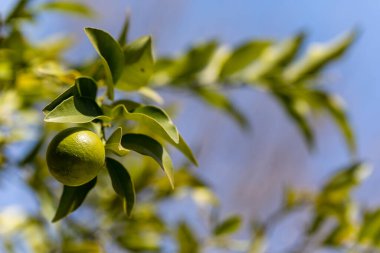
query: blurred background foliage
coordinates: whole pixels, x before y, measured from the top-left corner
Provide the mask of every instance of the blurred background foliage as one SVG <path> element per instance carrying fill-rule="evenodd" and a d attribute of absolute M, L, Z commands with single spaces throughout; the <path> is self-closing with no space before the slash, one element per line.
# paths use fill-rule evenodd
<path fill-rule="evenodd" d="M 33 212 L 14 206 L 4 207 L 0 214 L 1 252 L 176 252 L 183 253 L 206 252 L 268 252 L 269 245 L 279 243 L 269 235 L 285 220 L 305 217 L 299 238 L 282 248 L 280 252 L 312 252 L 321 249 L 334 249 L 346 252 L 375 252 L 380 245 L 379 209 L 360 206 L 353 196 L 353 191 L 369 174 L 370 170 L 367 165 L 355 161 L 356 141 L 342 100 L 320 83 L 322 71 L 331 63 L 343 56 L 357 37 L 357 31 L 348 32 L 326 43 L 311 46 L 304 44 L 308 33 L 299 33 L 284 40 L 253 39 L 232 47 L 214 40 L 196 44 L 176 56 L 157 56 L 154 49 L 154 37 L 144 36 L 135 40 L 129 39 L 130 15 L 126 15 L 124 24 L 118 24 L 120 32 L 114 35 L 123 49 L 125 59 L 121 70 L 116 71 L 111 60 L 102 54 L 102 44 L 91 41 L 103 60 L 98 57 L 72 64 L 63 55 L 70 46 L 70 41 L 64 38 L 35 43 L 25 34 L 25 27 L 46 12 L 60 12 L 92 19 L 98 15 L 90 7 L 77 2 L 20 0 L 13 3 L 12 8 L 0 20 L 0 161 L 2 182 L 13 174 L 19 175 L 21 191 L 26 191 L 37 207 Z M 174 117 L 178 110 L 176 103 L 166 103 L 165 93 L 186 94 L 229 116 L 243 132 L 253 129 L 248 117 L 230 96 L 232 91 L 249 87 L 264 92 L 277 102 L 303 138 L 306 148 L 313 152 L 316 136 L 312 121 L 322 113 L 335 123 L 351 154 L 350 164 L 334 173 L 317 191 L 298 190 L 291 187 L 284 189 L 281 204 L 263 219 L 223 213 L 223 205 L 209 183 L 198 172 L 206 166 L 201 163 L 199 169 L 193 168 L 196 161 L 191 152 L 185 148 L 176 146 L 190 162 L 181 157 L 175 160 L 174 189 L 152 160 L 130 153 L 120 160 L 127 168 L 131 175 L 136 193 L 136 202 L 130 218 L 123 211 L 122 199 L 114 194 L 109 181 L 103 174 L 98 177 L 97 184 L 82 204 L 71 209 L 74 213 L 56 223 L 51 222 L 57 208 L 62 186 L 52 179 L 46 167 L 45 154 L 47 143 L 55 133 L 72 125 L 70 124 L 44 123 L 41 117 L 43 108 L 59 95 L 73 85 L 79 76 L 91 76 L 101 85 L 100 90 L 103 95 L 97 99 L 100 104 L 113 96 L 119 99 L 162 106 Z M 121 113 L 119 120 L 125 130 L 133 131 L 138 128 Z M 191 120 L 198 122 L 197 127 L 204 132 L 200 112 L 193 110 Z M 103 68 L 104 59 L 110 68 L 110 77 L 121 76 L 110 89 L 107 68 Z M 196 157 L 201 151 L 203 143 L 192 143 Z M 177 209 L 177 217 L 173 219 L 171 209 Z M 173 102 L 181 97 L 175 95 L 168 99 Z M 235 187 L 225 180 L 225 188 Z M 258 201 L 246 205 L 261 205 Z M 7 198 L 16 198 L 19 196 L 3 196 Z M 138 131 L 145 131 L 142 124 Z M 124 102 L 123 106 L 135 106 Z M 113 134 L 109 129 L 106 136 Z M 223 144 L 234 146 L 236 143 Z"/>

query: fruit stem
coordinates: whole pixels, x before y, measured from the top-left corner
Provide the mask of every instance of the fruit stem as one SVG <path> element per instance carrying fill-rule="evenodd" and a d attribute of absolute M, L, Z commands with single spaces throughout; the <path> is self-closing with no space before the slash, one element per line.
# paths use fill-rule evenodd
<path fill-rule="evenodd" d="M 101 138 L 104 144 L 106 143 L 106 138 L 105 129 L 103 121 L 100 122 L 101 130 Z"/>

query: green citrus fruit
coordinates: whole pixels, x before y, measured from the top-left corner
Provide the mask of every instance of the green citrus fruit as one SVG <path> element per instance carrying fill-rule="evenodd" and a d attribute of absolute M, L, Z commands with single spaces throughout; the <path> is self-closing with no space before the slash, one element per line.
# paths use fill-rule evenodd
<path fill-rule="evenodd" d="M 60 182 L 68 186 L 78 186 L 86 183 L 96 177 L 100 169 L 104 166 L 105 160 L 105 151 L 103 143 L 97 135 L 88 129 L 77 127 L 69 128 L 57 134 L 50 143 L 46 153 L 48 167 L 51 174 Z"/>

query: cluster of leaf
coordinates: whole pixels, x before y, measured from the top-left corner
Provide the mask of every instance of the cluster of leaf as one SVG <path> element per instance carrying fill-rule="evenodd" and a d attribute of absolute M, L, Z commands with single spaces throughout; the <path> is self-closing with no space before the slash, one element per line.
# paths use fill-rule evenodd
<path fill-rule="evenodd" d="M 243 241 L 233 239 L 233 235 L 240 228 L 241 220 L 236 215 L 221 219 L 213 212 L 219 209 L 218 201 L 205 183 L 191 171 L 191 166 L 187 164 L 180 169 L 175 170 L 167 150 L 168 143 L 179 151 L 196 166 L 196 159 L 166 112 L 157 105 L 163 101 L 157 92 L 164 87 L 189 91 L 210 105 L 228 114 L 244 127 L 248 122 L 227 95 L 226 89 L 249 85 L 269 92 L 280 104 L 299 128 L 310 147 L 314 143 L 314 136 L 309 120 L 312 110 L 325 110 L 339 126 L 350 147 L 354 149 L 354 138 L 344 110 L 336 97 L 316 86 L 318 77 L 327 64 L 341 56 L 351 44 L 355 36 L 353 32 L 332 43 L 307 49 L 305 55 L 300 55 L 305 36 L 301 34 L 282 42 L 253 40 L 230 50 L 214 41 L 195 46 L 178 57 L 155 59 L 151 37 L 146 36 L 131 42 L 127 40 L 129 21 L 128 17 L 117 40 L 104 31 L 88 27 L 85 31 L 99 57 L 76 66 L 66 63 L 62 55 L 68 44 L 67 39 L 36 45 L 30 43 L 22 31 L 23 23 L 34 19 L 43 11 L 63 11 L 92 17 L 93 11 L 78 3 L 58 1 L 40 4 L 30 0 L 19 0 L 0 24 L 0 165 L 5 176 L 16 163 L 22 168 L 26 187 L 38 197 L 39 206 L 36 214 L 18 214 L 22 219 L 7 216 L 9 212 L 0 214 L 0 227 L 1 241 L 8 252 L 26 251 L 39 252 L 103 252 L 105 247 L 110 250 L 123 249 L 129 252 L 167 252 L 173 244 L 180 253 L 200 252 L 210 247 L 239 251 L 260 252 L 267 230 L 264 224 L 255 224 L 252 229 L 252 237 Z M 44 156 L 48 141 L 57 131 L 79 124 L 91 129 L 103 138 L 107 152 L 106 167 L 96 179 L 79 187 L 64 187 L 57 209 L 57 194 L 61 186 L 54 182 L 48 172 Z M 207 236 L 199 237 L 196 228 L 183 218 L 173 225 L 166 221 L 160 207 L 171 200 L 180 206 L 184 200 L 176 200 L 188 195 L 200 209 L 212 208 L 207 228 Z M 375 211 L 366 213 L 363 219 L 369 230 L 360 231 L 360 241 L 372 246 L 378 242 L 374 236 L 379 228 L 372 224 L 377 216 Z M 6 148 L 31 141 L 34 145 L 25 156 L 13 160 Z M 349 208 L 345 198 L 330 202 L 322 197 L 330 196 L 326 186 L 315 201 L 332 208 Z M 329 220 L 333 215 L 315 205 L 315 219 Z M 79 208 L 79 210 L 54 226 L 45 218 L 54 216 L 55 222 Z M 43 105 L 46 124 L 42 124 L 39 114 Z M 169 182 L 156 170 L 160 166 L 169 178 Z M 339 226 L 348 225 L 349 221 L 337 218 Z M 345 239 L 336 243 L 341 247 Z M 130 217 L 123 215 L 122 208 Z M 287 215 L 287 210 L 280 210 Z"/>
<path fill-rule="evenodd" d="M 310 148 L 314 145 L 314 134 L 309 121 L 310 111 L 325 111 L 334 120 L 344 136 L 349 147 L 354 151 L 355 143 L 352 130 L 348 122 L 345 110 L 339 98 L 316 86 L 320 71 L 329 63 L 343 55 L 355 39 L 355 33 L 351 32 L 332 42 L 327 44 L 311 46 L 301 55 L 305 34 L 299 34 L 282 42 L 252 40 L 230 49 L 220 45 L 214 41 L 204 43 L 193 47 L 189 51 L 177 58 L 162 58 L 157 61 L 153 81 L 157 85 L 169 85 L 173 87 L 190 90 L 195 95 L 208 104 L 217 108 L 232 116 L 237 122 L 243 126 L 247 124 L 245 117 L 229 99 L 226 95 L 222 93 L 223 88 L 227 89 L 243 85 L 249 85 L 266 91 L 274 97 L 299 129 Z"/>

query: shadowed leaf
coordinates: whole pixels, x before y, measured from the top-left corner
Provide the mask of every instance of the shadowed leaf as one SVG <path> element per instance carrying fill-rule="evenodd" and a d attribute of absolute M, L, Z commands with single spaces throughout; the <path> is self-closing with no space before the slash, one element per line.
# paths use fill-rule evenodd
<path fill-rule="evenodd" d="M 95 186 L 97 179 L 98 178 L 94 178 L 94 179 L 87 183 L 83 185 L 74 187 L 64 185 L 64 187 L 62 195 L 59 204 L 58 208 L 52 222 L 55 222 L 63 218 L 69 214 L 73 212 L 82 204 L 86 197 L 89 191 Z"/>
<path fill-rule="evenodd" d="M 169 180 L 172 187 L 174 188 L 173 165 L 170 156 L 161 144 L 155 140 L 145 135 L 139 134 L 125 134 L 122 138 L 122 146 L 127 149 L 132 150 L 143 155 L 149 156 L 155 160 L 165 172 Z"/>
<path fill-rule="evenodd" d="M 124 202 L 124 209 L 128 216 L 130 216 L 132 210 L 134 205 L 135 199 L 135 192 L 132 180 L 128 172 L 121 163 L 115 160 L 110 158 L 106 158 L 106 164 L 112 183 L 112 185 L 116 193 L 123 198 Z"/>

